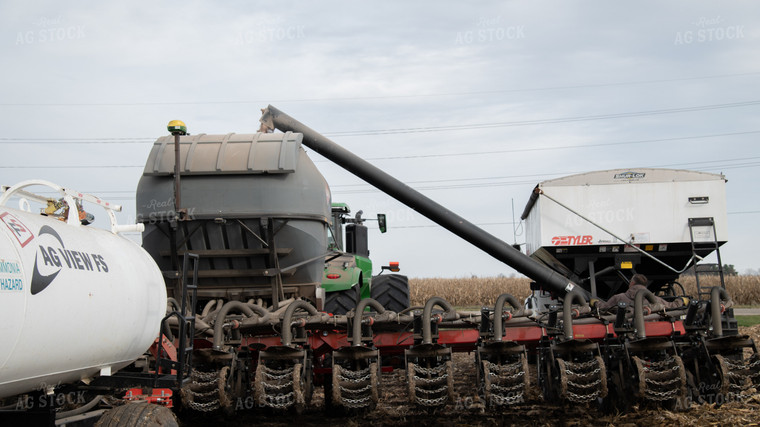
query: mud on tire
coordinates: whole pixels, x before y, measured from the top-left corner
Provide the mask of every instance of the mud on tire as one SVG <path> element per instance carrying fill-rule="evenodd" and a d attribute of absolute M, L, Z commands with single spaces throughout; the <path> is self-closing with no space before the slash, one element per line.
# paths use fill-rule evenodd
<path fill-rule="evenodd" d="M 163 406 L 147 403 L 128 403 L 118 407 L 109 410 L 99 419 L 95 425 L 97 427 L 141 427 L 145 426 L 156 427 L 177 427 L 178 423 L 176 418 L 172 411 L 168 408 Z"/>

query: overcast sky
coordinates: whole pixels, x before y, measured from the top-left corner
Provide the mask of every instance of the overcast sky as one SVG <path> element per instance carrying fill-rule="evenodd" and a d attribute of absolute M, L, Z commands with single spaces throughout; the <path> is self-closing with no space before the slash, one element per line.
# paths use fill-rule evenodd
<path fill-rule="evenodd" d="M 125 205 L 121 222 L 134 222 L 134 192 L 152 142 L 165 133 L 168 120 L 184 119 L 191 133 L 252 133 L 261 111 L 269 102 L 509 243 L 524 243 L 524 235 L 514 233 L 513 220 L 519 216 L 537 182 L 575 173 L 615 168 L 664 167 L 726 174 L 729 239 L 722 251 L 723 260 L 743 271 L 760 268 L 757 246 L 760 217 L 757 178 L 760 167 L 760 2 L 679 1 L 615 2 L 603 1 L 354 2 L 68 1 L 0 1 L 0 183 L 9 185 L 25 179 L 42 178 Z M 403 273 L 413 277 L 455 277 L 511 275 L 514 271 L 313 153 L 311 155 L 333 189 L 333 198 L 367 214 L 388 213 L 388 234 L 370 233 L 372 254 L 376 266 L 399 260 Z"/>

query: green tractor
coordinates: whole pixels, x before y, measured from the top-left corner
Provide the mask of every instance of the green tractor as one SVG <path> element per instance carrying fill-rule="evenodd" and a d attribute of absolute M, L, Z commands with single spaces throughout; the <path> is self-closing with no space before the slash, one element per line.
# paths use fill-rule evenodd
<path fill-rule="evenodd" d="M 360 209 L 353 218 L 349 215 L 351 211 L 346 203 L 332 203 L 332 224 L 329 229 L 328 242 L 332 254 L 326 258 L 322 287 L 325 293 L 324 311 L 335 314 L 345 314 L 354 308 L 360 299 L 371 297 L 381 303 L 385 309 L 400 312 L 410 306 L 408 277 L 398 274 L 381 274 L 386 271 L 399 272 L 398 263 L 391 263 L 387 266 L 383 266 L 380 275 L 372 277 L 372 262 L 369 258 L 368 231 Z M 377 219 L 381 233 L 386 233 L 386 216 L 379 213 Z"/>

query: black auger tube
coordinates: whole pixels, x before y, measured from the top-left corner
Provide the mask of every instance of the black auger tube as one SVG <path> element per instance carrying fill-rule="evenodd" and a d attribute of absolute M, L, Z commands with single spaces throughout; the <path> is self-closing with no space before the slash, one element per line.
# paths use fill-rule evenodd
<path fill-rule="evenodd" d="M 303 144 L 414 210 L 523 274 L 563 295 L 575 289 L 582 294 L 585 299 L 589 300 L 589 293 L 568 279 L 517 250 L 510 245 L 490 234 L 398 180 L 274 107 L 270 105 L 262 111 L 263 115 L 260 120 L 263 128 L 303 134 Z"/>

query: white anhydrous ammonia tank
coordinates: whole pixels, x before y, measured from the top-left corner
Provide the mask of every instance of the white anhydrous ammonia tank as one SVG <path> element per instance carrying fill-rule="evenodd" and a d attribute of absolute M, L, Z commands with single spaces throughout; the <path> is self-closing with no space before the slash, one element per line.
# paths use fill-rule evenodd
<path fill-rule="evenodd" d="M 166 311 L 166 295 L 164 281 L 158 268 L 146 252 L 133 242 L 110 231 L 78 225 L 72 220 L 65 222 L 42 215 L 0 206 L 0 351 L 0 398 L 102 375 L 108 375 L 134 361 L 150 347 L 159 333 L 160 322 Z"/>

